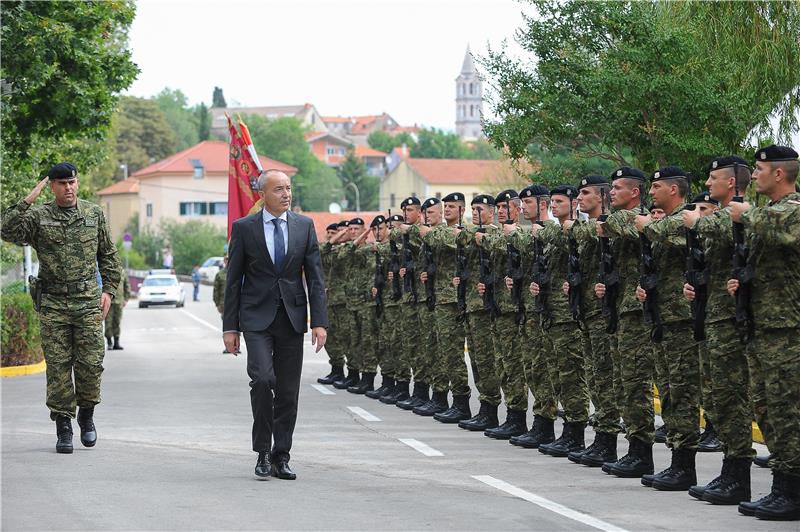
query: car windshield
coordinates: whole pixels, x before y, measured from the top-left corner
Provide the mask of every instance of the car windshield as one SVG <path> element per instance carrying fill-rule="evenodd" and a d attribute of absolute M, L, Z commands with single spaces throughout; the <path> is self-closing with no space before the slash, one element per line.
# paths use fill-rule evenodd
<path fill-rule="evenodd" d="M 202 266 L 204 267 L 208 267 L 218 265 L 219 259 L 215 257 L 213 257 L 208 259 L 204 262 Z"/>
<path fill-rule="evenodd" d="M 144 280 L 143 285 L 146 286 L 173 286 L 177 285 L 177 281 L 175 278 L 167 277 L 149 277 Z"/>

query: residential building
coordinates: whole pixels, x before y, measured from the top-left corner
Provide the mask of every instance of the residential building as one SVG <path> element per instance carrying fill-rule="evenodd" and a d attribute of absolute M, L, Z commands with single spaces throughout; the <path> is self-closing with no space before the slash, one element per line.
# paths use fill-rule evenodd
<path fill-rule="evenodd" d="M 308 103 L 297 105 L 274 106 L 231 107 L 225 108 L 211 108 L 211 137 L 222 140 L 229 140 L 228 126 L 225 112 L 234 119 L 237 114 L 246 115 L 256 115 L 271 119 L 286 117 L 292 117 L 298 119 L 305 128 L 318 131 L 327 131 L 327 127 L 314 105 Z"/>
<path fill-rule="evenodd" d="M 367 174 L 378 177 L 383 177 L 386 172 L 386 153 L 366 146 L 357 145 L 338 135 L 328 132 L 307 132 L 306 139 L 313 154 L 327 165 L 336 168 L 341 165 L 350 150 L 354 150 L 356 155 L 367 166 Z"/>
<path fill-rule="evenodd" d="M 456 132 L 463 141 L 472 141 L 484 138 L 482 130 L 481 121 L 483 114 L 483 93 L 482 82 L 476 68 L 468 45 L 464 58 L 460 74 L 456 79 Z"/>
<path fill-rule="evenodd" d="M 114 242 L 120 240 L 125 232 L 125 228 L 134 216 L 138 216 L 139 210 L 139 180 L 134 178 L 127 178 L 101 190 L 97 193 L 100 199 L 100 204 L 104 211 L 109 227 L 111 237 Z"/>

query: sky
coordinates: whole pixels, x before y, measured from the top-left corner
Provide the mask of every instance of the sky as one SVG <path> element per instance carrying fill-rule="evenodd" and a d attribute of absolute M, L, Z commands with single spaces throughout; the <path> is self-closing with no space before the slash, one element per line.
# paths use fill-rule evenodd
<path fill-rule="evenodd" d="M 136 17 L 128 35 L 134 61 L 142 72 L 126 93 L 149 98 L 167 86 L 185 92 L 191 104 L 211 101 L 214 86 L 222 86 L 228 105 L 261 106 L 312 103 L 322 115 L 344 116 L 388 113 L 402 125 L 421 125 L 453 131 L 455 124 L 455 79 L 459 73 L 467 46 L 478 56 L 508 40 L 512 51 L 518 50 L 513 40 L 514 31 L 523 24 L 522 11 L 530 12 L 530 5 L 510 0 L 296 0 L 290 1 L 268 0 L 138 0 Z"/>

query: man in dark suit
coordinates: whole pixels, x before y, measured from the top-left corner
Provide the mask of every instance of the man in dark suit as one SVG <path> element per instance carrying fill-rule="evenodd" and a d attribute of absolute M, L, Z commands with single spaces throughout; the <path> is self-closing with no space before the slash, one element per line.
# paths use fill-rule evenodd
<path fill-rule="evenodd" d="M 252 410 L 253 414 L 252 445 L 258 456 L 255 473 L 258 478 L 276 477 L 291 480 L 297 478 L 288 465 L 295 423 L 303 356 L 303 336 L 307 329 L 307 307 L 311 312 L 312 342 L 318 352 L 325 345 L 328 323 L 324 282 L 317 239 L 312 219 L 289 211 L 291 204 L 291 184 L 287 175 L 277 170 L 267 170 L 259 180 L 259 195 L 265 204 L 263 210 L 233 222 L 229 247 L 228 273 L 224 303 L 223 326 L 225 348 L 232 353 L 239 353 L 239 332 L 243 333 L 248 352 L 247 369 L 250 380 Z M 308 296 L 303 285 L 303 276 L 308 289 Z"/>

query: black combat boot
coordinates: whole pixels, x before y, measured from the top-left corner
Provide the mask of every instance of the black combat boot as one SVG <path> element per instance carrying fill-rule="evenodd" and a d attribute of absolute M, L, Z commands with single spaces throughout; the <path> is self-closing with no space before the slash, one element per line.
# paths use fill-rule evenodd
<path fill-rule="evenodd" d="M 567 457 L 569 453 L 582 450 L 585 446 L 584 435 L 585 423 L 581 422 L 565 422 L 561 436 L 552 443 L 540 445 L 538 449 L 541 453 L 556 457 Z"/>
<path fill-rule="evenodd" d="M 409 396 L 409 381 L 397 381 L 392 392 L 388 393 L 379 399 L 380 402 L 391 405 L 395 404 L 399 401 L 407 400 Z"/>
<path fill-rule="evenodd" d="M 373 399 L 378 399 L 394 387 L 394 379 L 386 375 L 382 375 L 382 380 L 381 385 L 378 389 L 370 390 L 365 393 L 366 397 Z"/>
<path fill-rule="evenodd" d="M 508 440 L 514 436 L 520 436 L 528 431 L 526 420 L 526 411 L 510 409 L 507 412 L 507 417 L 505 423 L 497 427 L 488 429 L 484 431 L 484 435 L 490 438 L 501 440 Z"/>
<path fill-rule="evenodd" d="M 751 500 L 751 479 L 750 475 L 751 463 L 750 458 L 726 458 L 723 462 L 722 472 L 719 477 L 707 485 L 703 491 L 702 500 L 719 505 L 732 505 Z"/>
<path fill-rule="evenodd" d="M 358 369 L 353 368 L 348 368 L 348 374 L 346 378 L 343 374 L 338 380 L 336 380 L 333 384 L 334 387 L 338 389 L 346 389 L 351 386 L 355 385 L 360 381 L 360 377 Z"/>
<path fill-rule="evenodd" d="M 112 338 L 111 336 L 107 336 L 106 338 L 107 342 L 107 347 L 108 349 L 112 349 L 113 344 L 112 343 Z"/>
<path fill-rule="evenodd" d="M 768 468 L 769 466 L 768 462 L 775 455 L 771 454 L 770 454 L 766 456 L 758 456 L 754 459 L 753 464 L 759 467 L 764 468 Z"/>
<path fill-rule="evenodd" d="M 663 424 L 655 430 L 654 439 L 655 443 L 666 443 L 667 439 L 668 430 L 666 424 Z"/>
<path fill-rule="evenodd" d="M 412 410 L 417 407 L 422 406 L 430 400 L 429 387 L 427 383 L 421 381 L 414 383 L 414 391 L 411 397 L 407 398 L 406 400 L 397 402 L 395 406 L 404 410 Z"/>
<path fill-rule="evenodd" d="M 718 437 L 717 431 L 711 422 L 707 420 L 704 432 L 701 434 L 697 450 L 699 452 L 722 452 L 722 444 Z"/>
<path fill-rule="evenodd" d="M 472 415 L 469 402 L 470 396 L 468 395 L 455 396 L 454 394 L 452 407 L 445 412 L 434 414 L 434 420 L 447 424 L 453 424 L 461 421 L 470 419 Z"/>
<path fill-rule="evenodd" d="M 498 405 L 492 405 L 486 402 L 482 402 L 478 413 L 471 418 L 459 422 L 458 426 L 463 429 L 470 431 L 484 431 L 491 428 L 497 427 L 499 424 L 497 413 Z"/>
<path fill-rule="evenodd" d="M 695 485 L 690 487 L 688 491 L 689 495 L 699 500 L 703 500 L 703 496 L 706 490 L 716 488 L 721 483 L 723 479 L 727 478 L 730 473 L 730 468 L 731 460 L 724 457 L 720 475 L 716 477 L 707 484 L 705 485 Z"/>
<path fill-rule="evenodd" d="M 570 452 L 568 453 L 567 457 L 569 461 L 580 464 L 582 456 L 585 453 L 594 451 L 595 447 L 598 442 L 598 437 L 599 433 L 596 433 L 595 440 L 589 446 L 579 450 Z"/>
<path fill-rule="evenodd" d="M 72 441 L 73 433 L 71 420 L 68 416 L 58 415 L 55 420 L 57 435 L 56 452 L 62 454 L 69 454 L 73 453 L 73 445 Z"/>
<path fill-rule="evenodd" d="M 588 450 L 581 455 L 580 463 L 590 467 L 600 467 L 606 463 L 614 463 L 618 460 L 617 451 L 617 433 L 597 433 L 595 438 L 594 447 L 590 450 Z"/>
<path fill-rule="evenodd" d="M 119 340 L 119 336 L 114 336 L 114 341 L 113 345 L 112 350 L 123 350 L 124 348 L 120 345 Z"/>
<path fill-rule="evenodd" d="M 628 453 L 615 463 L 611 464 L 604 464 L 602 467 L 603 471 L 621 478 L 640 478 L 645 475 L 652 475 L 654 471 L 652 444 L 635 438 L 629 441 L 629 448 Z"/>
<path fill-rule="evenodd" d="M 413 413 L 422 416 L 429 417 L 445 411 L 449 408 L 448 401 L 448 392 L 438 392 L 434 391 L 433 394 L 432 399 L 423 405 L 412 409 Z"/>
<path fill-rule="evenodd" d="M 326 385 L 331 385 L 336 381 L 344 378 L 344 372 L 342 366 L 332 366 L 331 372 L 327 376 L 318 378 L 317 381 L 318 383 Z"/>
<path fill-rule="evenodd" d="M 376 374 L 375 372 L 364 372 L 359 383 L 353 386 L 347 387 L 347 392 L 362 395 L 366 394 L 369 391 L 374 391 L 374 381 Z"/>
<path fill-rule="evenodd" d="M 672 467 L 670 472 L 653 478 L 652 487 L 658 490 L 665 491 L 685 491 L 697 483 L 695 466 L 696 450 L 682 449 L 672 450 Z"/>
<path fill-rule="evenodd" d="M 794 521 L 800 520 L 800 476 L 790 475 L 780 471 L 773 471 L 773 498 L 769 501 L 763 503 L 758 506 L 755 511 L 755 515 L 758 519 L 767 520 Z M 777 477 L 781 477 L 781 486 L 777 492 L 774 486 Z"/>
<path fill-rule="evenodd" d="M 510 438 L 509 442 L 513 445 L 525 448 L 534 449 L 538 448 L 542 444 L 552 443 L 555 439 L 554 432 L 554 421 L 535 414 L 531 430 L 522 435 Z"/>
<path fill-rule="evenodd" d="M 96 429 L 93 420 L 93 416 L 94 406 L 90 407 L 83 407 L 79 408 L 77 416 L 77 423 L 80 427 L 81 433 L 80 439 L 82 444 L 86 447 L 92 447 L 96 444 L 97 438 Z"/>

